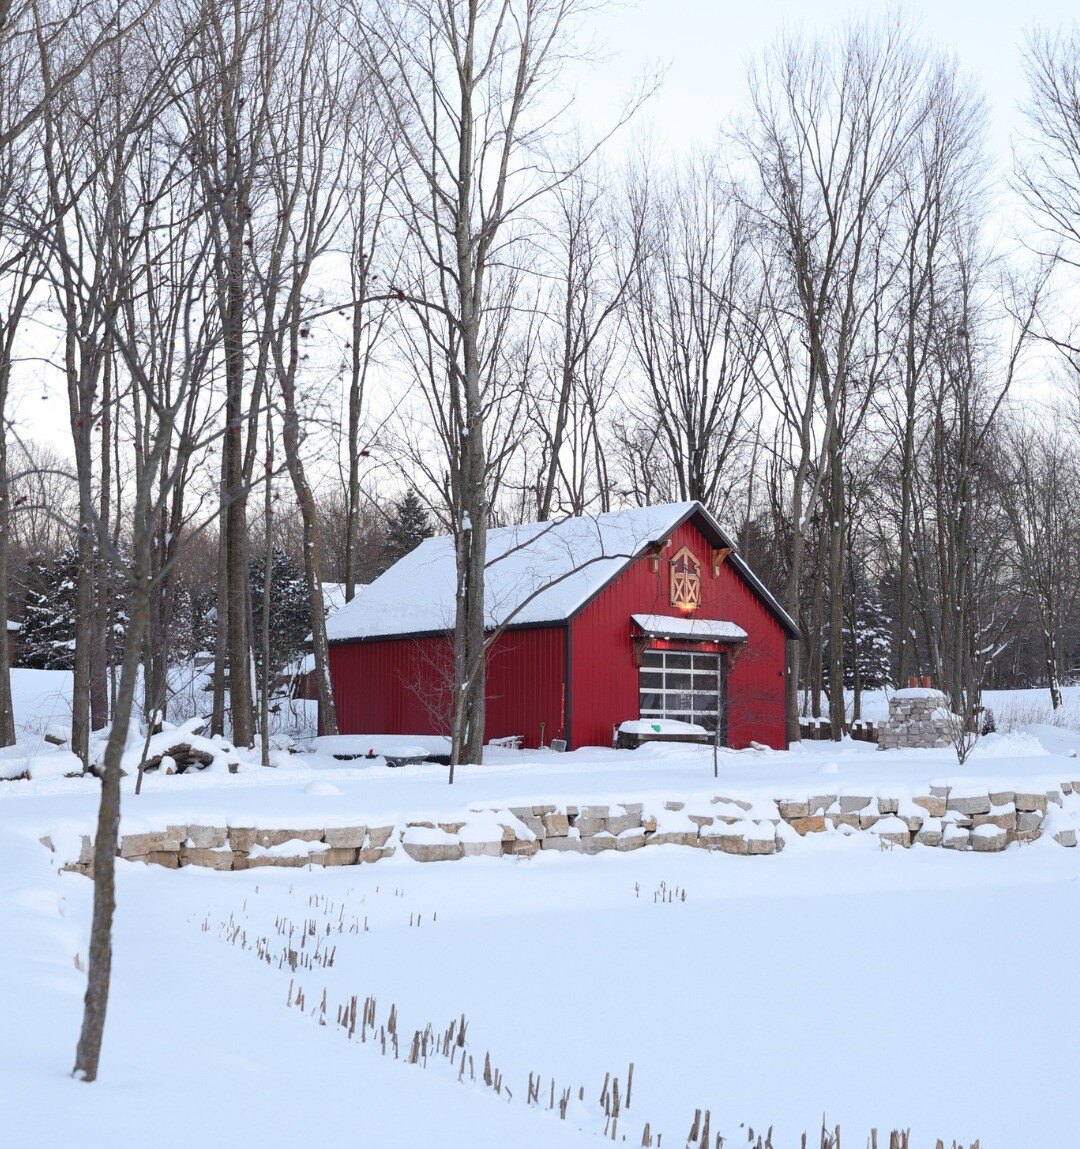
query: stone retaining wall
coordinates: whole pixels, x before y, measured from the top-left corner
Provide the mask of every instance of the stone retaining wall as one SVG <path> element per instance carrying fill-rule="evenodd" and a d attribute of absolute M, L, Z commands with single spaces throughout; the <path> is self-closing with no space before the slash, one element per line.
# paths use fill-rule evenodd
<path fill-rule="evenodd" d="M 1062 846 L 1076 846 L 1080 815 L 1080 778 L 1045 792 L 997 791 L 983 793 L 932 785 L 927 794 L 901 799 L 865 794 L 826 794 L 753 803 L 724 795 L 658 804 L 550 805 L 470 810 L 456 820 L 409 820 L 400 825 L 265 829 L 172 824 L 159 831 L 122 836 L 119 857 L 174 868 L 190 864 L 220 870 L 243 870 L 258 867 L 340 866 L 372 863 L 393 855 L 399 847 L 414 860 L 425 862 L 476 856 L 532 856 L 544 850 L 594 854 L 609 850 L 625 852 L 651 845 L 674 844 L 748 856 L 774 854 L 796 837 L 827 831 L 875 834 L 886 847 L 926 846 L 983 852 L 1003 851 L 1010 843 L 1032 841 L 1047 831 Z M 84 834 L 78 859 L 67 859 L 65 868 L 87 874 L 92 872 L 92 840 Z"/>

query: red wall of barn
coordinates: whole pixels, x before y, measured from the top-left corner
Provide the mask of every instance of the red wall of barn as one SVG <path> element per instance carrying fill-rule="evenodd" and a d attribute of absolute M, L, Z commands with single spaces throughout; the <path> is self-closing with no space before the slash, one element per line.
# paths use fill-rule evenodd
<path fill-rule="evenodd" d="M 570 738 L 572 746 L 611 744 L 613 725 L 638 717 L 638 669 L 634 666 L 629 617 L 634 612 L 683 617 L 671 604 L 668 561 L 682 546 L 689 546 L 701 564 L 702 604 L 694 616 L 733 621 L 749 633 L 748 643 L 734 657 L 729 670 L 728 742 L 737 749 L 757 740 L 775 748 L 786 748 L 785 689 L 786 646 L 784 630 L 730 565 L 721 565 L 717 579 L 712 577 L 711 546 L 692 523 L 685 523 L 671 535 L 671 547 L 665 550 L 658 574 L 651 571 L 648 558 L 640 559 L 594 599 L 571 624 L 571 669 Z"/>
<path fill-rule="evenodd" d="M 449 730 L 449 686 L 452 663 L 452 639 L 443 636 L 334 644 L 330 648 L 330 669 L 341 734 L 389 733 L 418 734 L 447 734 Z M 564 734 L 565 627 L 561 626 L 507 631 L 495 641 L 488 659 L 486 740 L 522 734 L 526 746 L 539 746 L 543 722 L 545 743 Z"/>

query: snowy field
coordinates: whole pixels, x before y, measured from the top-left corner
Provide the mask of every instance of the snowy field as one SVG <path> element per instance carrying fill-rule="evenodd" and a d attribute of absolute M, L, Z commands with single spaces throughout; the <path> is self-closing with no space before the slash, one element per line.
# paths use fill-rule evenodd
<path fill-rule="evenodd" d="M 1080 936 L 1080 849 L 1061 848 L 1049 836 L 993 854 L 882 848 L 872 834 L 827 832 L 794 839 L 775 857 L 741 857 L 671 846 L 589 856 L 553 853 L 419 865 L 402 852 L 373 866 L 212 872 L 119 862 L 114 978 L 100 1080 L 89 1087 L 68 1078 L 79 1026 L 92 884 L 58 866 L 38 838 L 49 833 L 62 857 L 94 823 L 97 783 L 45 769 L 34 780 L 0 783 L 0 917 L 6 940 L 0 959 L 0 1116 L 6 1145 L 180 1146 L 246 1144 L 286 1149 L 315 1141 L 385 1147 L 414 1144 L 472 1149 L 597 1144 L 607 1125 L 599 1100 L 607 1073 L 621 1081 L 634 1063 L 632 1104 L 621 1114 L 615 1140 L 640 1146 L 645 1122 L 663 1147 L 683 1148 L 696 1109 L 710 1110 L 712 1131 L 732 1147 L 773 1125 L 775 1149 L 797 1148 L 802 1130 L 840 1123 L 846 1144 L 863 1145 L 871 1128 L 912 1127 L 912 1149 L 979 1139 L 982 1149 L 1072 1149 L 1080 1119 L 1072 1072 L 1080 1015 L 1074 980 Z M 602 802 L 726 793 L 753 800 L 822 792 L 924 794 L 930 784 L 1040 790 L 1080 777 L 1080 730 L 1040 723 L 983 739 L 963 769 L 949 751 L 878 752 L 864 743 L 811 743 L 787 753 L 722 753 L 716 781 L 709 751 L 669 746 L 640 751 L 585 750 L 565 755 L 496 749 L 449 788 L 438 765 L 389 769 L 380 758 L 340 762 L 325 751 L 275 757 L 279 768 L 147 776 L 139 798 L 124 779 L 124 834 L 175 822 L 266 826 L 343 825 L 459 812 L 479 803 Z M 426 1068 L 405 1063 L 415 1029 L 443 1030 L 464 1013 L 475 1081 L 432 1051 Z M 351 997 L 375 996 L 376 1031 L 350 1040 L 336 1018 Z M 400 1059 L 378 1052 L 392 1004 L 398 1020 Z M 552 1081 L 572 1094 L 565 1121 L 548 1109 Z M 283 959 L 304 924 L 314 922 L 295 971 Z M 502 1076 L 498 1095 L 481 1080 L 485 1053 Z M 540 1076 L 540 1105 L 526 1103 L 530 1073 Z"/>

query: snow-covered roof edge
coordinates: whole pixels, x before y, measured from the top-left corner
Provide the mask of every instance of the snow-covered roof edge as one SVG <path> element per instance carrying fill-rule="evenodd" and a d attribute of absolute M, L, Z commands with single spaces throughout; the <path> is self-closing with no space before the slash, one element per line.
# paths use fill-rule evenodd
<path fill-rule="evenodd" d="M 582 516 L 582 518 L 604 518 L 640 510 L 671 510 L 671 516 L 651 532 L 648 539 L 640 538 L 634 551 L 623 556 L 611 555 L 614 566 L 607 576 L 591 587 L 586 594 L 555 616 L 550 615 L 542 619 L 523 619 L 519 622 L 509 621 L 504 624 L 507 629 L 525 628 L 539 625 L 567 625 L 653 546 L 692 518 L 699 518 L 703 534 L 715 546 L 731 550 L 728 560 L 789 636 L 798 639 L 801 634 L 796 624 L 738 554 L 734 543 L 717 521 L 700 502 L 693 501 L 664 507 L 644 508 L 628 508 L 626 512 L 611 512 L 604 516 Z M 424 637 L 448 633 L 452 628 L 448 626 L 394 629 L 372 634 L 330 634 L 330 644 Z M 392 567 L 371 586 L 376 586 L 396 569 Z M 545 524 L 521 524 L 518 529 L 541 527 Z M 541 529 L 531 542 L 547 533 Z"/>

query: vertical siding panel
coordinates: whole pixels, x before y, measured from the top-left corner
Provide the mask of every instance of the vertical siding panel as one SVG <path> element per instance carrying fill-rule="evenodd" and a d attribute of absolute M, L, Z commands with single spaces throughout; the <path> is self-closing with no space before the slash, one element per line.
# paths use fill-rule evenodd
<path fill-rule="evenodd" d="M 342 734 L 387 733 L 416 734 L 447 734 L 449 673 L 452 662 L 452 640 L 445 635 L 411 639 L 394 639 L 333 644 L 330 649 L 330 670 Z M 506 631 L 493 643 L 488 666 L 486 739 L 522 735 L 526 746 L 538 746 L 543 723 L 545 741 L 564 735 L 561 726 L 564 671 L 564 627 L 557 626 Z"/>

